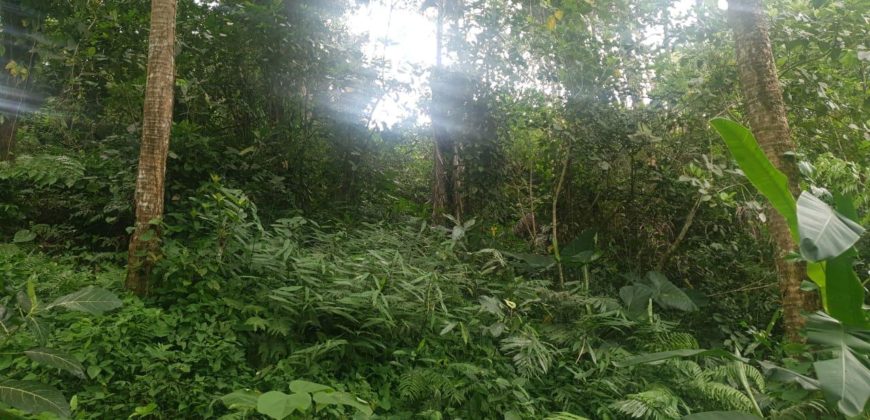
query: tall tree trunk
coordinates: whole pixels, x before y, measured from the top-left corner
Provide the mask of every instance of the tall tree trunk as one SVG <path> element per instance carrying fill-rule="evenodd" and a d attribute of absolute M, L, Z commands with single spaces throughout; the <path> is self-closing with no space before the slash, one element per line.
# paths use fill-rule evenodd
<path fill-rule="evenodd" d="M 135 229 L 129 245 L 128 264 L 126 287 L 139 295 L 146 295 L 149 289 L 149 275 L 159 248 L 159 228 L 156 222 L 163 216 L 165 173 L 172 121 L 174 74 L 174 55 L 176 12 L 176 0 L 152 0 L 146 87 L 144 100 L 143 127 L 135 195 L 136 214 Z"/>
<path fill-rule="evenodd" d="M 19 116 L 23 103 L 26 98 L 25 91 L 20 87 L 27 84 L 27 79 L 20 76 L 13 75 L 11 70 L 7 69 L 7 64 L 14 62 L 19 66 L 26 65 L 27 48 L 24 46 L 26 39 L 22 20 L 27 17 L 23 12 L 20 0 L 2 0 L 0 4 L 0 21 L 2 21 L 3 31 L 0 35 L 0 42 L 5 53 L 0 58 L 0 91 L 0 133 L 0 161 L 14 160 L 14 149 Z"/>
<path fill-rule="evenodd" d="M 450 173 L 452 163 L 450 159 L 452 148 L 449 144 L 448 134 L 445 125 L 447 111 L 444 107 L 445 82 L 442 64 L 443 34 L 444 12 L 445 14 L 444 0 L 437 0 L 436 45 L 436 65 L 430 80 L 430 85 L 432 96 L 430 116 L 433 132 L 433 159 L 432 221 L 439 224 L 444 222 L 444 214 L 453 214 L 452 196 L 449 191 L 451 184 Z"/>
<path fill-rule="evenodd" d="M 728 0 L 728 20 L 734 31 L 736 58 L 740 82 L 749 124 L 760 146 L 772 163 L 789 178 L 789 188 L 795 196 L 799 193 L 799 172 L 796 161 L 787 154 L 796 150 L 792 140 L 769 37 L 766 16 L 760 0 Z M 800 340 L 799 332 L 804 323 L 801 313 L 805 299 L 810 302 L 800 290 L 803 270 L 801 265 L 786 261 L 786 254 L 796 249 L 796 245 L 792 237 L 785 219 L 774 210 L 768 208 L 769 231 L 778 249 L 775 262 L 778 273 L 782 303 L 784 326 L 787 338 L 793 341 Z"/>

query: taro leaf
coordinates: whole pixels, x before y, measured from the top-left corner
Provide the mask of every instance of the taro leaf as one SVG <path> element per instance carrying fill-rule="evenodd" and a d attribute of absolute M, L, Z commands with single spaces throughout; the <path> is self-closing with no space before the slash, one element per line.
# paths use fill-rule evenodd
<path fill-rule="evenodd" d="M 296 393 L 288 395 L 278 391 L 269 391 L 260 396 L 257 403 L 257 411 L 273 419 L 280 420 L 287 417 L 296 411 L 303 412 L 307 411 L 311 405 L 311 398 L 310 394 L 304 393 Z"/>
<path fill-rule="evenodd" d="M 656 362 L 670 359 L 696 356 L 705 357 L 717 357 L 726 358 L 732 360 L 743 360 L 733 354 L 721 349 L 713 349 L 709 350 L 701 349 L 681 349 L 669 351 L 653 353 L 647 353 L 629 357 L 625 359 L 614 361 L 614 365 L 618 367 L 624 367 L 641 364 Z"/>
<path fill-rule="evenodd" d="M 562 260 L 566 265 L 577 266 L 582 266 L 588 264 L 597 260 L 601 255 L 600 253 L 593 251 L 581 251 L 581 252 L 568 256 L 562 256 Z"/>
<path fill-rule="evenodd" d="M 13 238 L 13 243 L 23 243 L 32 241 L 36 238 L 36 234 L 34 232 L 24 229 L 26 230 L 20 230 L 16 232 Z"/>
<path fill-rule="evenodd" d="M 736 411 L 712 411 L 710 412 L 704 412 L 691 414 L 683 417 L 682 420 L 761 420 L 761 418 L 753 414 Z"/>
<path fill-rule="evenodd" d="M 839 410 L 850 418 L 860 415 L 863 411 L 868 399 L 870 399 L 870 371 L 852 352 L 844 343 L 839 352 L 839 357 L 829 360 L 815 362 L 813 365 L 823 391 L 828 399 L 837 403 Z"/>
<path fill-rule="evenodd" d="M 663 274 L 653 271 L 647 272 L 647 278 L 653 291 L 653 297 L 654 301 L 663 307 L 669 308 L 673 308 L 689 312 L 698 310 L 697 306 L 688 295 L 666 278 Z"/>
<path fill-rule="evenodd" d="M 800 247 L 801 253 L 807 260 L 814 261 L 826 260 L 840 255 L 853 246 L 860 238 L 864 231 L 862 227 L 834 210 L 821 200 L 807 192 L 803 192 L 797 202 L 798 225 L 800 238 Z"/>
<path fill-rule="evenodd" d="M 619 294 L 628 309 L 630 313 L 637 314 L 644 311 L 650 299 L 652 298 L 653 292 L 648 286 L 641 284 L 636 284 L 629 286 L 625 286 L 620 289 Z"/>
<path fill-rule="evenodd" d="M 320 407 L 331 405 L 340 405 L 352 407 L 365 414 L 371 416 L 373 412 L 370 406 L 359 400 L 351 394 L 343 392 L 318 392 L 313 395 L 314 402 Z"/>
<path fill-rule="evenodd" d="M 47 306 L 47 309 L 59 306 L 71 310 L 80 311 L 96 315 L 119 307 L 123 304 L 116 295 L 104 289 L 92 286 L 90 286 L 76 292 L 57 298 L 54 302 Z"/>
<path fill-rule="evenodd" d="M 295 380 L 290 382 L 289 387 L 290 390 L 295 393 L 308 393 L 312 394 L 316 392 L 329 391 L 333 391 L 333 388 L 328 386 L 316 383 L 306 381 L 302 380 Z"/>
<path fill-rule="evenodd" d="M 504 255 L 523 261 L 528 268 L 547 268 L 556 263 L 554 257 L 547 255 L 543 255 L 524 253 L 517 253 L 503 252 Z"/>
<path fill-rule="evenodd" d="M 80 378 L 85 379 L 85 374 L 83 366 L 71 355 L 62 351 L 45 348 L 35 348 L 24 352 L 29 358 L 39 363 L 64 370 Z"/>
<path fill-rule="evenodd" d="M 224 405 L 233 410 L 252 410 L 257 408 L 259 394 L 256 392 L 248 390 L 239 390 L 223 396 L 220 399 Z"/>
<path fill-rule="evenodd" d="M 560 251 L 563 258 L 579 254 L 582 252 L 595 252 L 595 243 L 596 231 L 592 229 L 587 229 L 582 232 L 566 246 Z"/>
<path fill-rule="evenodd" d="M 784 174 L 775 168 L 761 149 L 750 131 L 738 123 L 724 118 L 716 118 L 711 120 L 711 124 L 724 140 L 731 153 L 743 172 L 751 183 L 766 197 L 777 212 L 785 218 L 794 237 L 798 231 L 797 227 L 796 202 L 788 187 L 788 179 Z"/>
<path fill-rule="evenodd" d="M 5 380 L 0 383 L 0 401 L 11 406 L 31 413 L 50 412 L 62 418 L 67 418 L 71 415 L 69 405 L 64 396 L 56 389 L 48 385 L 37 382 L 31 381 Z"/>

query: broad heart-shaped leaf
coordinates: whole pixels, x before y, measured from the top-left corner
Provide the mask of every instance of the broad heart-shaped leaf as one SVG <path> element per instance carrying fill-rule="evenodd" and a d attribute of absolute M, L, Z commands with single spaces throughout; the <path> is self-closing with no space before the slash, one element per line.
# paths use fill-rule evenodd
<path fill-rule="evenodd" d="M 0 401 L 13 407 L 32 413 L 50 412 L 62 418 L 68 418 L 70 414 L 69 404 L 63 395 L 56 389 L 50 386 L 38 382 L 28 381 L 6 380 L 0 382 Z"/>
<path fill-rule="evenodd" d="M 330 405 L 337 405 L 350 406 L 367 415 L 372 415 L 373 412 L 370 406 L 360 401 L 351 394 L 343 392 L 318 392 L 313 395 L 314 401 L 318 407 L 322 407 Z"/>
<path fill-rule="evenodd" d="M 652 289 L 643 284 L 636 284 L 622 287 L 619 292 L 620 297 L 624 302 L 630 314 L 636 315 L 644 311 L 653 295 Z"/>
<path fill-rule="evenodd" d="M 711 119 L 711 124 L 723 139 L 732 155 L 749 181 L 768 199 L 775 210 L 785 218 L 793 236 L 797 241 L 797 215 L 795 199 L 788 187 L 788 178 L 781 172 L 775 168 L 761 149 L 752 133 L 745 127 L 733 121 L 722 118 Z"/>
<path fill-rule="evenodd" d="M 697 306 L 688 295 L 666 278 L 662 273 L 651 271 L 647 273 L 647 279 L 653 291 L 653 297 L 654 301 L 663 307 L 669 308 L 673 308 L 689 312 L 698 310 Z"/>
<path fill-rule="evenodd" d="M 852 352 L 849 348 L 843 345 L 838 357 L 834 359 L 816 362 L 813 365 L 824 393 L 829 400 L 835 402 L 842 413 L 850 417 L 859 416 L 863 411 L 868 399 L 870 399 L 870 371 Z"/>
<path fill-rule="evenodd" d="M 807 260 L 814 261 L 824 260 L 839 256 L 854 245 L 860 238 L 864 231 L 861 226 L 838 213 L 824 202 L 808 192 L 803 192 L 797 202 L 798 228 L 800 239 L 800 247 L 801 253 Z"/>
<path fill-rule="evenodd" d="M 39 363 L 64 370 L 82 379 L 86 378 L 83 366 L 71 355 L 62 351 L 45 348 L 35 348 L 24 352 L 29 358 Z"/>
<path fill-rule="evenodd" d="M 272 391 L 262 394 L 259 398 L 257 404 L 257 411 L 273 419 L 281 420 L 287 417 L 296 411 L 303 412 L 307 411 L 311 405 L 311 396 L 307 393 L 295 393 L 290 395 L 277 391 Z"/>
<path fill-rule="evenodd" d="M 761 418 L 753 414 L 736 411 L 712 411 L 710 412 L 704 412 L 691 414 L 683 417 L 682 420 L 761 420 Z"/>
<path fill-rule="evenodd" d="M 592 229 L 585 229 L 574 239 L 566 246 L 562 249 L 561 254 L 563 258 L 569 257 L 584 252 L 594 252 L 595 250 L 596 231 Z"/>
<path fill-rule="evenodd" d="M 256 409 L 258 402 L 258 398 L 260 394 L 254 391 L 246 390 L 239 390 L 223 396 L 220 399 L 222 403 L 230 409 L 239 410 L 251 410 Z"/>
<path fill-rule="evenodd" d="M 734 360 L 742 360 L 742 359 L 727 351 L 719 349 L 706 350 L 704 349 L 683 349 L 679 350 L 675 350 L 662 352 L 641 354 L 613 362 L 615 366 L 622 367 L 655 362 L 676 358 L 690 357 L 694 356 L 707 357 L 719 357 Z"/>
<path fill-rule="evenodd" d="M 520 253 L 502 252 L 502 254 L 516 259 L 522 260 L 528 268 L 547 268 L 556 263 L 554 257 L 547 255 L 543 255 L 524 253 Z"/>
<path fill-rule="evenodd" d="M 60 306 L 70 310 L 81 311 L 97 315 L 110 310 L 120 307 L 122 303 L 116 295 L 104 289 L 92 286 L 89 286 L 78 291 L 58 298 L 46 307 L 51 308 Z"/>
<path fill-rule="evenodd" d="M 312 394 L 316 392 L 327 391 L 333 391 L 333 388 L 325 385 L 302 380 L 295 380 L 290 382 L 289 387 L 290 390 L 295 393 L 308 393 Z"/>

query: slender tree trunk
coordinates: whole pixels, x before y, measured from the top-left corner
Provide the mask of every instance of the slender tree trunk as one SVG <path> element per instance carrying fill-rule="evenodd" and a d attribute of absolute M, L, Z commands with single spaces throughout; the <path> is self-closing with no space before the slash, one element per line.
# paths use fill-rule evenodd
<path fill-rule="evenodd" d="M 444 5 L 444 0 L 437 0 L 436 44 L 436 65 L 432 75 L 430 85 L 432 96 L 430 115 L 433 132 L 433 150 L 434 160 L 433 164 L 432 217 L 433 223 L 443 223 L 445 214 L 452 214 L 454 210 L 452 203 L 452 197 L 449 190 L 451 184 L 450 173 L 452 163 L 449 158 L 451 154 L 447 131 L 445 127 L 446 111 L 444 107 L 444 75 L 442 64 Z"/>
<path fill-rule="evenodd" d="M 164 182 L 172 119 L 174 76 L 174 58 L 176 7 L 176 0 L 152 0 L 151 20 L 149 40 L 149 48 L 143 118 L 143 133 L 141 143 L 135 197 L 136 212 L 135 229 L 129 245 L 128 268 L 126 283 L 127 288 L 139 295 L 146 295 L 149 289 L 148 278 L 158 251 L 159 241 L 159 227 L 156 223 L 163 216 L 164 198 Z"/>
<path fill-rule="evenodd" d="M 790 131 L 769 37 L 766 16 L 760 0 L 728 0 L 728 20 L 734 31 L 736 58 L 740 82 L 749 124 L 760 146 L 772 163 L 789 178 L 789 189 L 797 196 L 799 192 L 799 172 L 796 161 L 788 154 L 795 150 Z M 812 300 L 805 297 L 800 288 L 804 270 L 802 266 L 785 260 L 786 255 L 797 248 L 785 219 L 772 209 L 768 209 L 769 230 L 778 250 L 775 262 L 779 278 L 785 331 L 788 339 L 794 341 L 800 340 L 799 332 L 804 323 L 800 312 L 805 306 L 805 298 L 810 306 Z"/>
<path fill-rule="evenodd" d="M 14 157 L 14 149 L 16 134 L 16 120 L 17 118 L 12 115 L 3 115 L 3 121 L 0 125 L 0 161 L 12 160 Z"/>
<path fill-rule="evenodd" d="M 26 65 L 26 58 L 27 48 L 23 46 L 26 40 L 24 28 L 21 21 L 25 18 L 20 0 L 2 0 L 0 4 L 0 20 L 2 20 L 3 31 L 0 35 L 0 42 L 5 53 L 0 58 L 0 87 L 5 88 L 0 90 L 0 113 L 2 121 L 0 125 L 0 161 L 13 160 L 18 120 L 25 97 L 25 91 L 20 89 L 21 85 L 25 85 L 26 81 L 19 76 L 15 76 L 5 67 L 12 62 L 16 62 L 18 66 Z"/>

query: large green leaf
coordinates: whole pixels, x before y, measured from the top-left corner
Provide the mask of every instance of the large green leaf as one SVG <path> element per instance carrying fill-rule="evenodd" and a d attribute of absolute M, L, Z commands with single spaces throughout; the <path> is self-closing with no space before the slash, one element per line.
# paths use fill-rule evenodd
<path fill-rule="evenodd" d="M 722 137 L 731 153 L 743 172 L 752 184 L 769 200 L 771 204 L 786 220 L 797 241 L 797 219 L 796 202 L 788 187 L 788 178 L 781 172 L 775 168 L 761 149 L 752 133 L 745 127 L 733 121 L 722 118 L 711 119 L 711 124 Z"/>
<path fill-rule="evenodd" d="M 246 390 L 239 390 L 223 396 L 220 399 L 228 408 L 236 410 L 253 410 L 257 408 L 258 399 L 260 394 L 254 391 Z"/>
<path fill-rule="evenodd" d="M 81 311 L 97 315 L 110 310 L 120 307 L 122 303 L 116 295 L 104 289 L 91 286 L 58 298 L 46 308 L 63 307 L 70 310 Z"/>
<path fill-rule="evenodd" d="M 704 412 L 691 414 L 683 417 L 682 420 L 761 420 L 761 418 L 753 414 L 736 411 L 712 411 L 710 412 Z"/>
<path fill-rule="evenodd" d="M 310 408 L 312 402 L 310 394 L 306 393 L 295 393 L 290 395 L 277 391 L 272 391 L 262 394 L 259 398 L 257 404 L 257 411 L 273 419 L 281 420 L 289 416 L 295 411 L 304 412 Z"/>
<path fill-rule="evenodd" d="M 663 307 L 677 309 L 685 311 L 694 311 L 699 310 L 697 306 L 688 295 L 670 281 L 661 273 L 654 271 L 649 271 L 646 277 L 653 291 L 653 298 L 657 303 Z"/>
<path fill-rule="evenodd" d="M 653 292 L 651 288 L 643 284 L 636 284 L 622 287 L 619 292 L 620 297 L 624 302 L 629 312 L 634 315 L 638 315 L 644 311 L 652 298 Z"/>
<path fill-rule="evenodd" d="M 797 372 L 778 366 L 770 362 L 764 361 L 759 362 L 769 379 L 784 383 L 796 383 L 806 390 L 820 390 L 820 384 L 818 380 L 801 374 Z"/>
<path fill-rule="evenodd" d="M 302 380 L 294 380 L 289 383 L 289 388 L 292 392 L 297 393 L 312 393 L 326 391 L 331 391 L 334 389 L 326 385 L 311 382 Z"/>
<path fill-rule="evenodd" d="M 372 408 L 349 393 L 335 391 L 337 392 L 318 392 L 313 395 L 314 402 L 320 407 L 331 405 L 339 405 L 352 407 L 367 415 L 373 414 Z"/>
<path fill-rule="evenodd" d="M 860 238 L 864 231 L 863 227 L 841 215 L 821 200 L 807 192 L 803 192 L 797 202 L 798 227 L 800 239 L 800 247 L 801 253 L 807 260 L 814 261 L 824 260 L 839 256 L 854 245 Z"/>
<path fill-rule="evenodd" d="M 719 357 L 734 360 L 742 360 L 733 354 L 724 350 L 718 349 L 707 350 L 703 349 L 683 349 L 679 350 L 675 350 L 662 352 L 641 354 L 613 362 L 616 367 L 622 367 L 655 362 L 676 358 L 691 357 L 695 356 L 704 357 Z"/>
<path fill-rule="evenodd" d="M 826 291 L 825 296 L 827 310 L 830 315 L 847 325 L 854 326 L 866 326 L 865 312 L 863 308 L 864 298 L 864 289 L 853 268 L 853 263 L 856 253 L 853 248 L 841 255 L 825 262 Z"/>
<path fill-rule="evenodd" d="M 836 355 L 833 359 L 814 362 L 814 368 L 821 388 L 829 400 L 836 403 L 843 414 L 851 417 L 860 414 L 870 397 L 870 371 L 859 358 L 855 356 L 855 352 L 864 353 L 870 352 L 870 331 L 863 328 L 851 328 L 828 315 L 823 313 L 817 313 L 808 317 L 806 329 L 808 341 L 831 347 Z"/>
<path fill-rule="evenodd" d="M 525 253 L 521 253 L 501 252 L 505 255 L 523 261 L 528 268 L 537 269 L 547 268 L 555 264 L 556 262 L 554 257 L 549 255 L 544 255 Z"/>
<path fill-rule="evenodd" d="M 560 251 L 563 258 L 579 254 L 585 252 L 595 252 L 595 244 L 597 232 L 593 229 L 585 229 L 565 247 Z"/>
<path fill-rule="evenodd" d="M 80 378 L 85 379 L 85 374 L 84 369 L 80 362 L 68 353 L 57 350 L 45 348 L 35 348 L 24 352 L 28 357 L 37 362 L 67 371 Z"/>
<path fill-rule="evenodd" d="M 37 382 L 31 381 L 5 380 L 0 383 L 0 401 L 13 407 L 29 412 L 34 413 L 49 412 L 63 418 L 68 418 L 70 414 L 69 404 L 61 393 L 56 389 L 48 385 Z"/>
<path fill-rule="evenodd" d="M 850 417 L 857 416 L 863 412 L 868 399 L 870 399 L 870 371 L 853 353 L 847 346 L 843 345 L 838 357 L 834 359 L 816 362 L 813 365 L 824 393 L 829 400 L 835 402 L 842 413 Z"/>

